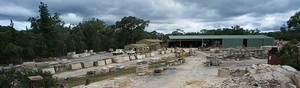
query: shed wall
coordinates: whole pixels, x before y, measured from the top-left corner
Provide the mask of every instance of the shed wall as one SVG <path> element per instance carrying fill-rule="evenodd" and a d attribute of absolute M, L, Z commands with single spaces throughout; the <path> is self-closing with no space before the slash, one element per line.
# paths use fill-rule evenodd
<path fill-rule="evenodd" d="M 223 39 L 222 42 L 222 47 L 225 48 L 234 47 L 239 46 L 243 46 L 243 39 Z"/>

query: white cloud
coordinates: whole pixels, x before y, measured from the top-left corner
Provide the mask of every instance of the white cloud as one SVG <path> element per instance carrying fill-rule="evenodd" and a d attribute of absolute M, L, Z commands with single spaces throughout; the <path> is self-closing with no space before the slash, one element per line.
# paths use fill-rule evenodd
<path fill-rule="evenodd" d="M 64 21 L 67 23 L 71 23 L 72 24 L 81 22 L 83 19 L 83 18 L 73 13 L 66 13 L 68 14 L 64 14 L 60 16 L 63 22 Z"/>

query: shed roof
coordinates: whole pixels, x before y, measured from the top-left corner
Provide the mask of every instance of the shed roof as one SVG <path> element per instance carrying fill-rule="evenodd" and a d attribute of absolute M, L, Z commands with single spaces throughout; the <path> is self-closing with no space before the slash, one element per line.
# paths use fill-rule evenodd
<path fill-rule="evenodd" d="M 268 36 L 262 35 L 182 35 L 180 36 L 169 36 L 169 39 L 252 39 L 267 38 L 273 38 Z"/>
<path fill-rule="evenodd" d="M 148 45 L 144 44 L 127 44 L 129 45 L 125 45 L 127 46 L 140 47 L 148 47 Z"/>
<path fill-rule="evenodd" d="M 142 39 L 144 40 L 139 40 L 142 41 L 155 42 L 164 42 L 158 39 Z M 139 41 L 138 40 L 138 42 L 139 42 Z"/>

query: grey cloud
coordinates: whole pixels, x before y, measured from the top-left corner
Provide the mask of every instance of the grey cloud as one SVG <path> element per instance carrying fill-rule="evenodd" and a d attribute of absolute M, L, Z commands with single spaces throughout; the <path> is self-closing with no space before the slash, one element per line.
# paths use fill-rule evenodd
<path fill-rule="evenodd" d="M 4 10 L 0 8 L 0 20 L 4 20 L 13 19 L 20 22 L 26 22 L 29 17 L 34 17 L 38 16 L 38 6 L 41 1 L 47 4 L 50 12 L 52 13 L 57 12 L 61 14 L 61 19 L 68 23 L 79 23 L 82 19 L 93 18 L 97 18 L 102 20 L 111 25 L 125 16 L 133 16 L 141 18 L 146 20 L 150 20 L 152 25 L 147 28 L 148 31 L 154 30 L 165 31 L 170 31 L 175 29 L 180 28 L 190 31 L 206 28 L 212 28 L 229 27 L 233 25 L 239 25 L 247 27 L 256 28 L 263 30 L 267 30 L 276 29 L 280 25 L 286 21 L 291 14 L 300 9 L 299 5 L 300 1 L 298 0 L 44 0 L 0 0 L 0 6 L 19 6 L 16 8 L 12 8 L 12 11 Z M 261 20 L 268 17 L 273 18 L 268 22 L 274 21 L 279 22 L 274 24 L 263 22 L 266 20 Z M 22 13 L 20 14 L 15 13 L 19 7 L 24 10 L 18 12 Z M 276 18 L 277 14 L 284 14 L 286 15 L 281 15 Z"/>

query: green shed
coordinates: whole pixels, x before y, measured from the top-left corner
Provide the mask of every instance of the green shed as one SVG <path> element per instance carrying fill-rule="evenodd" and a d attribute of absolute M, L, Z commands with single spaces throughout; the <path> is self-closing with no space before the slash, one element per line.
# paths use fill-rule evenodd
<path fill-rule="evenodd" d="M 145 44 L 149 46 L 150 48 L 150 50 L 156 50 L 161 48 L 161 42 L 163 42 L 163 41 L 156 39 L 145 39 L 135 42 L 138 44 Z"/>
<path fill-rule="evenodd" d="M 196 35 L 188 36 L 182 35 L 184 36 L 169 36 L 169 40 L 167 41 L 170 48 L 171 47 L 212 47 L 210 46 L 217 47 L 222 47 L 224 48 L 241 46 L 248 47 L 255 47 L 266 46 L 270 46 L 274 45 L 274 38 L 263 35 Z"/>
<path fill-rule="evenodd" d="M 148 52 L 149 50 L 149 46 L 145 44 L 129 44 L 124 46 L 125 51 L 128 51 L 133 50 L 137 52 Z"/>

